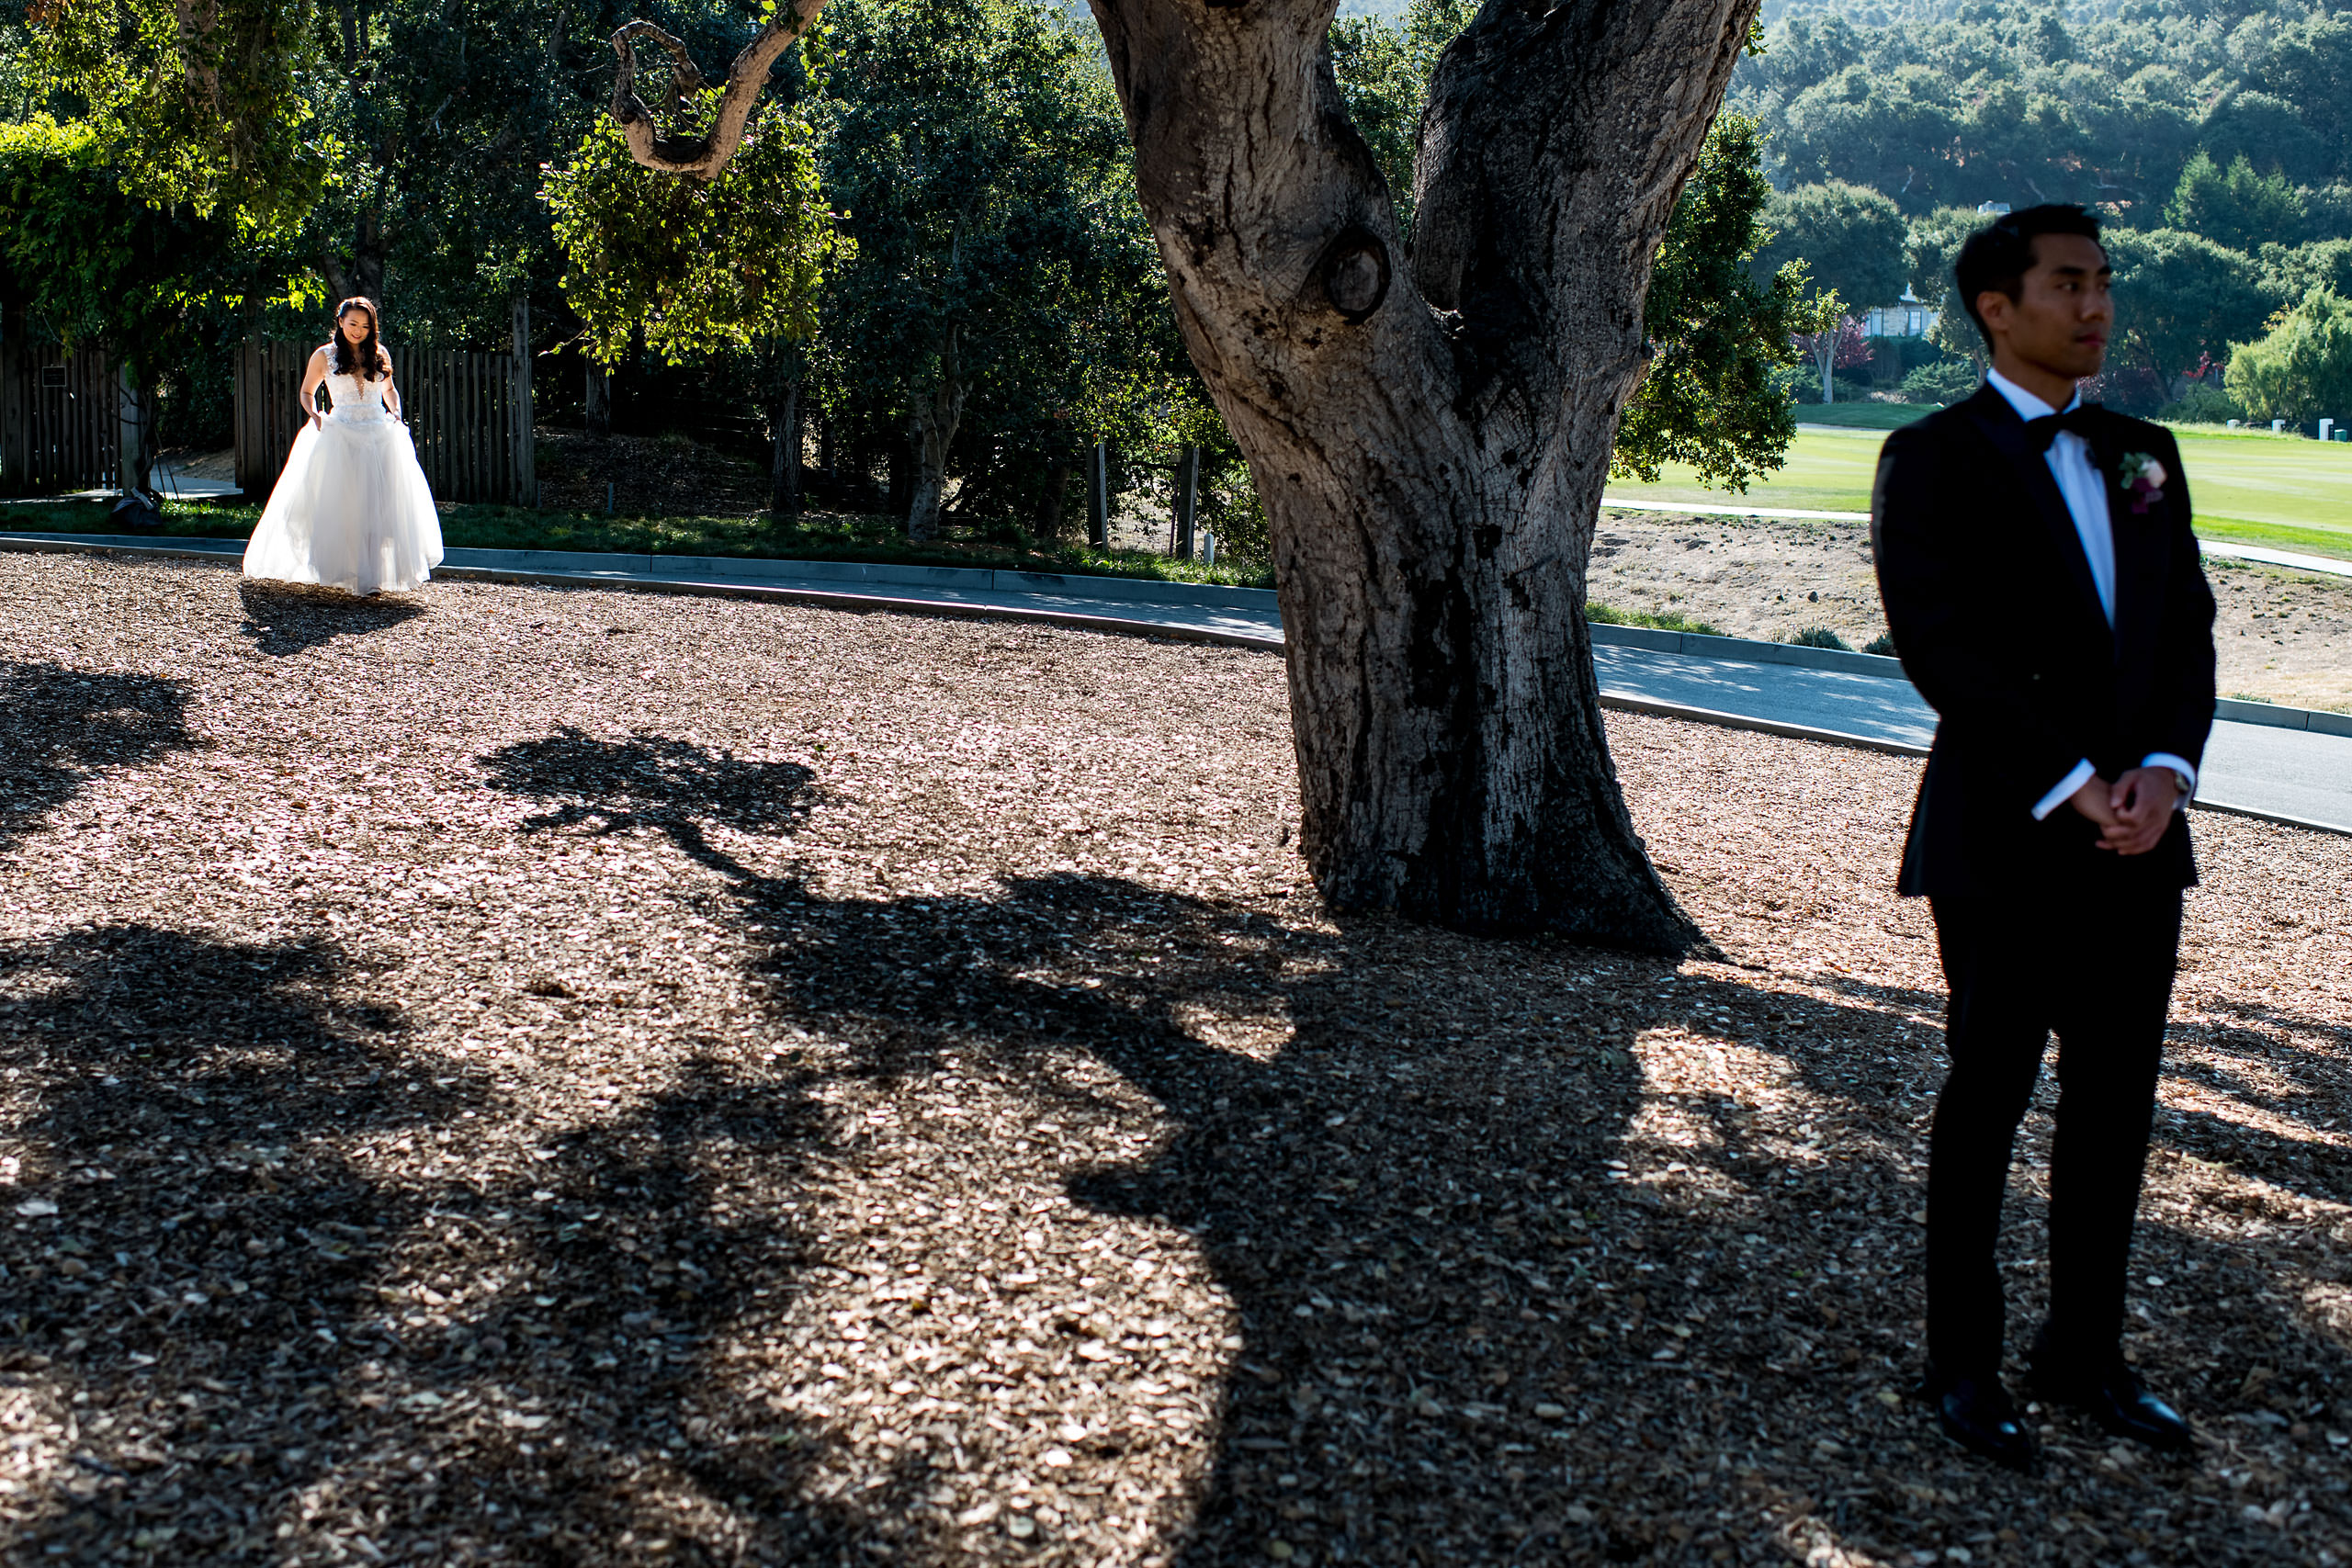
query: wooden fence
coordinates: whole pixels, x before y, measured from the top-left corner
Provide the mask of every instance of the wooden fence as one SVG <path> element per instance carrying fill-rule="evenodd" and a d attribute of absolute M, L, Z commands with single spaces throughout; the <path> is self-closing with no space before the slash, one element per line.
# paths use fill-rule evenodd
<path fill-rule="evenodd" d="M 507 354 L 394 347 L 394 378 L 419 459 L 437 501 L 534 505 L 537 488 L 532 437 L 532 398 L 528 359 Z M 241 351 L 236 379 L 235 463 L 237 484 L 250 498 L 268 495 L 306 413 L 297 393 L 312 344 L 248 342 Z"/>
<path fill-rule="evenodd" d="M 120 410 L 117 373 L 101 353 L 87 350 L 68 354 L 56 344 L 25 341 L 21 314 L 12 310 L 0 332 L 0 488 L 18 496 L 110 487 L 117 483 Z"/>

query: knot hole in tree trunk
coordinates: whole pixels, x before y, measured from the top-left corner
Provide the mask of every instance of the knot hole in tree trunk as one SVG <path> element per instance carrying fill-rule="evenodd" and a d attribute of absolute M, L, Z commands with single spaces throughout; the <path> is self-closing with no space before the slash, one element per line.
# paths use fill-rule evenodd
<path fill-rule="evenodd" d="M 1391 266 L 1385 244 L 1367 229 L 1352 225 L 1334 239 L 1317 264 L 1317 271 L 1326 299 L 1348 324 L 1358 324 L 1369 319 L 1385 299 L 1390 285 Z"/>

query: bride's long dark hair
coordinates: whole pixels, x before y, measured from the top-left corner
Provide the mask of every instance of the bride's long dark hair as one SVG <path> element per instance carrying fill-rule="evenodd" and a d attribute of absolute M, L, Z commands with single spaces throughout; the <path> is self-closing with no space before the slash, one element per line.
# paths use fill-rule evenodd
<path fill-rule="evenodd" d="M 364 297 L 353 297 L 341 301 L 335 311 L 335 330 L 332 338 L 331 368 L 335 375 L 358 375 L 366 382 L 390 375 L 390 360 L 379 342 L 380 313 L 373 300 Z M 369 325 L 365 341 L 355 349 L 341 329 L 344 318 L 354 310 L 365 310 Z"/>

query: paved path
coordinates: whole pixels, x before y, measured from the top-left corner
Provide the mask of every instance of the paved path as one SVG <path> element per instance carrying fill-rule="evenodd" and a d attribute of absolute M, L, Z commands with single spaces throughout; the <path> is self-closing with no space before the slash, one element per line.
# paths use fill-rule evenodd
<path fill-rule="evenodd" d="M 1603 694 L 1623 705 L 1663 712 L 1702 711 L 1747 727 L 1825 739 L 1858 740 L 1886 750 L 1923 753 L 1934 735 L 1935 714 L 1897 670 L 1891 676 L 1602 645 L 1593 650 Z M 2322 719 L 2341 721 L 2344 732 L 2325 734 L 2225 718 L 2215 727 L 2199 782 L 2198 803 L 2239 813 L 2352 832 L 2352 718 L 2330 714 Z M 2233 714 L 2259 705 L 2230 704 Z"/>
<path fill-rule="evenodd" d="M 1091 577 L 816 562 L 451 549 L 441 575 L 500 581 L 718 594 L 919 613 L 967 613 L 1103 630 L 1132 630 L 1274 651 L 1283 645 L 1279 613 L 1271 592 Z M 1933 734 L 1935 716 L 1893 660 L 1854 653 L 1596 625 L 1594 657 L 1605 702 L 1615 707 L 1675 715 L 1910 754 L 1923 753 Z M 2229 702 L 2208 750 L 2199 803 L 2248 815 L 2352 832 L 2352 717 Z M 0 548 L 47 550 L 108 548 L 235 562 L 243 547 L 238 540 L 0 534 Z"/>

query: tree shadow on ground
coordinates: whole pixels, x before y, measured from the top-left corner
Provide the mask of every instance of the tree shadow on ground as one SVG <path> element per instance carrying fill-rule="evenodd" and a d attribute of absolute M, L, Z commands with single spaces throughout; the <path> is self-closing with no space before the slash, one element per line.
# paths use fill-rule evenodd
<path fill-rule="evenodd" d="M 402 625 L 425 614 L 424 606 L 404 597 L 358 597 L 333 589 L 242 579 L 237 590 L 246 618 L 239 629 L 263 653 L 271 657 L 291 656 L 325 644 L 337 637 L 363 637 Z"/>
<path fill-rule="evenodd" d="M 648 828 L 662 832 L 685 855 L 741 885 L 758 881 L 756 874 L 710 846 L 705 824 L 717 824 L 743 833 L 789 835 L 818 802 L 811 771 L 800 764 L 743 761 L 686 742 L 642 733 L 622 742 L 602 740 L 569 725 L 547 739 L 514 744 L 482 758 L 489 787 L 503 793 L 554 802 L 551 809 L 525 820 L 526 831 L 590 824 L 599 835 Z"/>
<path fill-rule="evenodd" d="M 1087 1205 L 1189 1235 L 1241 1325 L 1204 1497 L 1180 1554 L 1185 1562 L 1753 1561 L 1843 1538 L 1880 1551 L 1991 1540 L 1999 1529 L 2072 1530 L 2055 1555 L 2083 1561 L 2150 1535 L 2145 1483 L 2063 1424 L 2052 1433 L 2068 1472 L 2043 1482 L 1985 1470 L 1952 1451 L 1896 1393 L 1917 1370 L 1917 1255 L 1926 1087 L 1940 1075 L 1939 1041 L 1915 1039 L 1908 1013 L 1929 997 L 1826 1000 L 1558 943 L 1480 942 L 1374 919 L 1306 926 L 1258 907 L 1175 895 L 1114 877 L 1064 875 L 1006 882 L 1000 894 L 829 902 L 721 858 L 743 920 L 765 936 L 771 1014 L 788 1032 L 855 1043 L 846 1067 L 904 1102 L 949 1065 L 1026 1084 L 1043 1117 L 1082 1124 L 1089 1109 L 1051 1064 L 1082 1054 L 1147 1094 L 1170 1129 L 1146 1159 L 1104 1158 L 1069 1186 Z M 951 1468 L 938 1444 L 907 1449 L 865 1495 L 866 1550 L 898 1561 L 962 1561 L 1006 1546 L 957 1529 L 932 1492 Z M 2278 1302 L 2255 1313 L 2254 1332 L 2321 1387 L 2345 1359 L 2324 1327 Z M 2183 1498 L 2162 1529 L 2220 1561 L 2270 1541 L 2236 1512 Z M 1722 1042 L 1713 1070 L 1645 1081 L 1627 1047 L 1648 1030 Z M 876 1334 L 942 1331 L 873 1297 Z M 710 1483 L 755 1490 L 741 1466 L 715 1466 Z M 1148 1339 L 1125 1338 L 1101 1353 L 1148 1359 Z M 663 810 L 697 810 L 673 788 Z M 1066 1332 L 1095 1332 L 1074 1307 Z"/>
<path fill-rule="evenodd" d="M 757 939 L 761 1008 L 640 1093 L 625 1057 L 552 1059 L 531 1103 L 489 1063 L 422 1048 L 366 955 L 319 943 L 236 946 L 135 927 L 80 933 L 0 955 L 0 1051 L 38 1086 L 21 1230 L 0 1233 L 0 1311 L 69 1439 L 33 1454 L 39 1506 L 15 1523 L 25 1551 L 233 1562 L 343 1556 L 430 1561 L 1079 1562 L 1047 1523 L 1025 1539 L 939 1497 L 970 1473 L 1037 1464 L 1048 1429 L 932 1411 L 866 1449 L 742 1373 L 751 1340 L 800 1347 L 773 1361 L 817 1389 L 825 1325 L 853 1315 L 867 1349 L 945 1341 L 934 1382 L 907 1378 L 905 1412 L 981 1357 L 902 1276 L 869 1277 L 793 1204 L 842 1175 L 922 1180 L 829 1109 L 846 1086 L 878 1110 L 918 1103 L 952 1070 L 987 1077 L 1086 1149 L 1073 1165 L 1017 1142 L 966 1150 L 988 1179 L 1049 1177 L 1094 1213 L 1144 1222 L 1197 1258 L 1233 1314 L 1214 1419 L 1193 1435 L 1090 1422 L 1067 1470 L 1113 1476 L 1181 1439 L 1209 1444 L 1208 1468 L 1166 1548 L 1185 1562 L 1770 1562 L 1829 1545 L 1997 1551 L 2001 1528 L 2097 1562 L 2161 1538 L 2204 1562 L 2248 1559 L 2276 1536 L 2155 1470 L 2102 1470 L 2086 1445 L 2048 1482 L 2010 1478 L 1960 1460 L 1893 1393 L 1914 1366 L 1916 1130 L 1905 1118 L 1926 1058 L 1886 1010 L 1554 943 L 1478 941 L 1376 919 L 1339 921 L 1076 874 L 1012 880 L 985 894 L 829 900 L 751 868 L 774 843 L 715 847 L 718 829 L 777 840 L 806 804 L 748 797 L 789 777 L 657 737 L 603 743 L 568 733 L 485 758 L 499 789 L 551 804 L 526 832 L 652 830 L 728 880 L 715 910 Z M 1047 1410 L 1083 1377 L 1138 1385 L 1170 1336 L 1055 1301 L 1035 1360 L 998 1362 Z M 2302 1398 L 2341 1373 L 2342 1349 L 2288 1302 L 2239 1305 Z M 1148 1101 L 1156 1133 L 1070 1062 Z M 565 1021 L 612 1030 L 591 999 L 560 998 Z M 1689 1049 L 1632 1051 L 1646 1031 L 1672 1032 Z"/>
<path fill-rule="evenodd" d="M 17 1127 L 5 1179 L 17 1223 L 0 1233 L 0 1414 L 21 1438 L 5 1521 L 17 1551 L 81 1561 L 268 1562 L 319 1553 L 381 1558 L 380 1540 L 424 1560 L 637 1561 L 661 1521 L 631 1511 L 628 1501 L 672 1490 L 702 1502 L 706 1517 L 667 1522 L 705 1541 L 671 1561 L 729 1562 L 725 1513 L 763 1510 L 781 1562 L 855 1540 L 871 1519 L 862 1504 L 830 1505 L 796 1481 L 807 1450 L 788 1420 L 763 1431 L 752 1463 L 700 1442 L 714 1342 L 753 1302 L 796 1290 L 805 1244 L 775 1213 L 728 1201 L 729 1161 L 786 1176 L 826 1141 L 793 1074 L 755 1081 L 715 1059 L 603 1123 L 540 1133 L 526 1114 L 492 1181 L 439 1174 L 433 1153 L 512 1111 L 492 1073 L 413 1045 L 401 1010 L 369 997 L 372 963 L 323 942 L 224 944 L 144 926 L 120 926 L 0 950 L 0 1060 L 37 1109 Z"/>
<path fill-rule="evenodd" d="M 186 728 L 187 689 L 179 682 L 140 676 L 75 671 L 53 664 L 0 661 L 0 851 L 18 840 L 35 821 L 69 800 L 102 771 L 141 768 L 169 750 L 192 748 L 197 742 Z"/>

